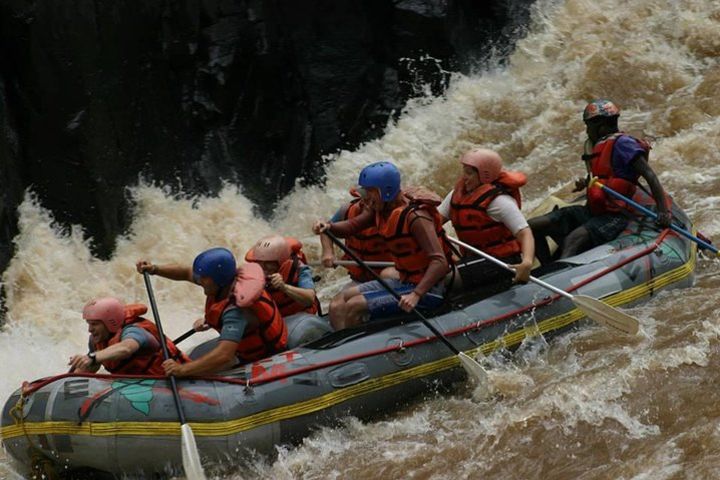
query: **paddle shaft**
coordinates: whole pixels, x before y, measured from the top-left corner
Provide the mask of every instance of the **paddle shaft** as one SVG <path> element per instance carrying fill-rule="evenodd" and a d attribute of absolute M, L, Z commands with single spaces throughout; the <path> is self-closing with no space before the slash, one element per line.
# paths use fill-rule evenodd
<path fill-rule="evenodd" d="M 328 231 L 322 232 L 329 237 L 334 243 L 375 278 L 393 297 L 400 301 L 401 296 L 394 290 L 374 271 L 361 260 L 334 235 Z M 455 346 L 451 344 L 447 338 L 440 332 L 414 307 L 411 311 L 416 314 L 428 329 L 448 347 L 451 351 L 457 355 L 461 353 Z"/>
<path fill-rule="evenodd" d="M 380 268 L 393 267 L 395 263 L 384 261 L 366 261 L 365 264 L 372 268 Z M 334 260 L 333 263 L 335 266 L 339 266 L 343 267 L 348 266 L 356 266 L 357 262 L 353 260 Z M 322 266 L 322 262 L 311 262 L 310 266 Z"/>
<path fill-rule="evenodd" d="M 484 252 L 454 238 L 447 235 L 448 240 L 488 260 L 503 268 L 512 272 L 516 271 L 507 264 L 496 258 Z M 568 299 L 572 299 L 573 295 L 565 291 L 543 281 L 530 275 L 529 280 L 534 283 L 552 291 Z"/>
<path fill-rule="evenodd" d="M 654 219 L 658 218 L 658 214 L 640 204 L 608 187 L 597 180 L 597 178 L 592 178 L 590 185 L 596 185 L 612 196 L 627 203 L 647 216 Z M 693 235 L 683 228 L 671 223 L 669 228 L 676 232 L 693 241 L 704 248 L 709 250 L 718 255 L 720 255 L 719 250 L 715 247 L 707 242 Z"/>
<path fill-rule="evenodd" d="M 161 322 L 148 272 L 144 270 L 143 275 L 157 329 L 158 329 L 159 338 L 165 360 L 170 358 L 168 349 L 167 348 L 165 336 L 162 327 Z M 175 377 L 171 374 L 169 377 L 174 400 L 176 408 L 181 425 L 187 424 L 180 400 Z"/>
<path fill-rule="evenodd" d="M 186 332 L 179 337 L 173 340 L 173 343 L 177 345 L 179 343 L 183 341 L 196 333 L 196 330 L 192 329 L 190 329 L 190 330 Z"/>

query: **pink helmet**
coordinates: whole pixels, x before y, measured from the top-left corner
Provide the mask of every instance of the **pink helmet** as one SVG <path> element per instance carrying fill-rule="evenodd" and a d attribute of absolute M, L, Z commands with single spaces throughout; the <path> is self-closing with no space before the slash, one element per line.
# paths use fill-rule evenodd
<path fill-rule="evenodd" d="M 273 235 L 260 239 L 248 252 L 245 257 L 246 262 L 271 261 L 275 261 L 281 264 L 290 258 L 291 254 L 291 248 L 285 238 L 277 235 Z"/>
<path fill-rule="evenodd" d="M 86 304 L 83 310 L 83 318 L 87 321 L 93 320 L 102 322 L 110 333 L 115 333 L 121 328 L 125 318 L 125 306 L 121 301 L 113 297 L 103 297 L 92 300 Z"/>
<path fill-rule="evenodd" d="M 496 180 L 499 176 L 503 166 L 501 157 L 498 153 L 492 150 L 482 148 L 478 148 L 467 152 L 462 156 L 460 160 L 462 164 L 475 168 L 477 170 L 479 179 L 482 183 L 490 183 Z"/>

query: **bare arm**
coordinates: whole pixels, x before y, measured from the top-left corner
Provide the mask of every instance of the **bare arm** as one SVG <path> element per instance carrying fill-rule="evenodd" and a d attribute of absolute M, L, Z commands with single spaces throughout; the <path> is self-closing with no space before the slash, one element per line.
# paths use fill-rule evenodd
<path fill-rule="evenodd" d="M 517 271 L 514 279 L 517 282 L 528 282 L 534 258 L 535 252 L 534 238 L 530 228 L 526 227 L 518 231 L 515 235 L 521 246 L 521 250 L 522 260 L 520 264 L 510 265 Z"/>
<path fill-rule="evenodd" d="M 321 235 L 320 240 L 322 249 L 321 254 L 321 259 L 323 266 L 329 268 L 334 266 L 333 263 L 335 259 L 335 254 L 332 241 L 327 235 Z"/>
<path fill-rule="evenodd" d="M 668 227 L 671 223 L 672 219 L 671 215 L 667 208 L 664 190 L 660 182 L 655 173 L 649 165 L 644 155 L 637 156 L 632 164 L 635 171 L 637 173 L 645 179 L 649 186 L 657 207 L 658 215 L 658 224 L 664 227 Z"/>
<path fill-rule="evenodd" d="M 449 266 L 438 237 L 432 220 L 424 214 L 414 213 L 417 219 L 410 219 L 410 229 L 411 233 L 422 249 L 427 253 L 430 258 L 430 262 L 424 276 L 415 288 L 414 292 L 421 296 L 425 294 L 447 274 L 449 270 Z"/>
<path fill-rule="evenodd" d="M 191 267 L 176 264 L 156 265 L 149 261 L 143 260 L 136 261 L 136 268 L 139 273 L 142 273 L 146 271 L 152 275 L 156 275 L 173 280 L 180 281 L 187 281 L 195 284 Z"/>
<path fill-rule="evenodd" d="M 168 375 L 174 375 L 179 377 L 196 376 L 215 373 L 231 366 L 236 357 L 237 343 L 221 339 L 213 350 L 194 361 L 184 364 L 180 364 L 172 360 L 166 360 L 163 364 L 164 369 Z"/>
<path fill-rule="evenodd" d="M 133 355 L 140 347 L 139 343 L 133 339 L 125 339 L 118 343 L 110 346 L 102 350 L 95 352 L 97 363 L 93 363 L 91 358 L 86 355 L 76 355 L 70 358 L 71 371 L 76 372 L 96 372 L 100 369 L 100 364 L 105 361 L 114 361 L 126 359 Z"/>

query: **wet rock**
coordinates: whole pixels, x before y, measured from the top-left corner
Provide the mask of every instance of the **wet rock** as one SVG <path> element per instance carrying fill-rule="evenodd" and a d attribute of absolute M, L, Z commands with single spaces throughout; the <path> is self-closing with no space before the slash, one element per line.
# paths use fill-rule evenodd
<path fill-rule="evenodd" d="M 10 241 L 16 232 L 16 206 L 29 185 L 61 224 L 80 223 L 93 238 L 95 253 L 105 257 L 112 252 L 116 235 L 125 229 L 131 213 L 125 187 L 137 182 L 139 175 L 195 193 L 213 193 L 225 179 L 241 184 L 251 199 L 268 206 L 292 188 L 297 178 L 323 182 L 322 156 L 379 136 L 389 116 L 400 111 L 408 97 L 418 94 L 420 84 L 429 84 L 436 94 L 443 90 L 450 70 L 468 70 L 495 45 L 504 45 L 526 21 L 529 1 L 421 0 L 373 1 L 323 0 L 291 2 L 280 0 L 169 0 L 164 2 L 93 0 L 69 2 L 40 2 L 1 0 L 0 5 L 0 78 L 3 82 L 0 151 L 0 271 L 11 254 Z"/>

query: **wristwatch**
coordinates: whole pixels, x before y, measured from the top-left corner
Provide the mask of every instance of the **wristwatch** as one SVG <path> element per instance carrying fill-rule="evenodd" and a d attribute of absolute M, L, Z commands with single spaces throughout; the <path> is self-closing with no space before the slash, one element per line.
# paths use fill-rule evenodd
<path fill-rule="evenodd" d="M 87 355 L 91 360 L 91 365 L 94 365 L 98 363 L 96 357 L 96 352 L 94 351 L 87 354 Z"/>

